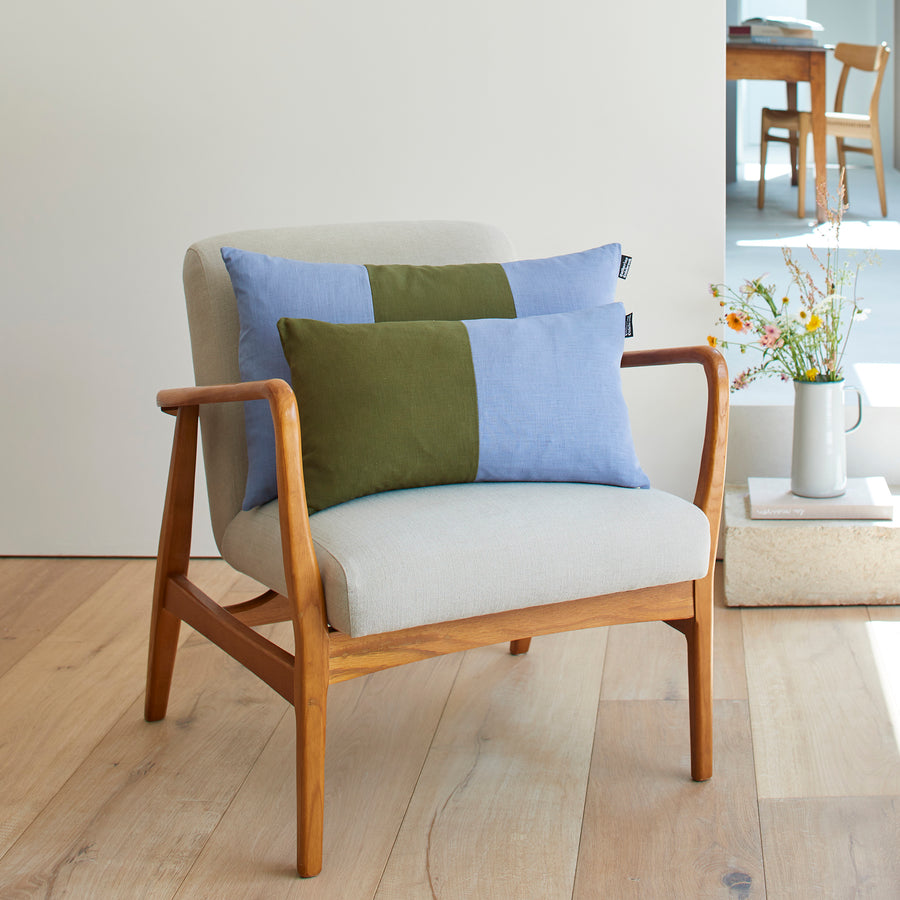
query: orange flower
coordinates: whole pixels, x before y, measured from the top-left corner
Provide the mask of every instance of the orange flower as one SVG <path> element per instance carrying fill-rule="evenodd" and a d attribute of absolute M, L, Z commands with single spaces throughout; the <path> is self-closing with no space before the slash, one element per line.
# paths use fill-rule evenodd
<path fill-rule="evenodd" d="M 726 317 L 726 324 L 732 329 L 738 332 L 742 332 L 746 330 L 748 323 L 745 315 L 737 312 L 730 312 Z"/>
<path fill-rule="evenodd" d="M 714 348 L 718 345 L 718 340 L 715 336 L 709 335 L 707 339 L 709 346 L 714 347 Z"/>

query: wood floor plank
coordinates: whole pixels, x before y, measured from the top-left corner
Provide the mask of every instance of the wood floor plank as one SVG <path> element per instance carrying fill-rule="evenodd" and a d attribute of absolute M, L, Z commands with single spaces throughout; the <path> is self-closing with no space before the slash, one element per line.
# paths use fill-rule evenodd
<path fill-rule="evenodd" d="M 865 607 L 803 609 L 789 608 L 742 610 L 748 681 L 759 797 L 764 799 L 839 796 L 871 796 L 900 794 L 900 755 L 875 661 Z"/>
<path fill-rule="evenodd" d="M 715 701 L 714 776 L 709 782 L 695 783 L 690 780 L 688 713 L 686 701 L 604 701 L 600 705 L 574 900 L 646 898 L 724 898 L 746 900 L 765 896 L 747 701 Z"/>
<path fill-rule="evenodd" d="M 613 626 L 610 631 L 601 696 L 602 700 L 679 700 L 687 698 L 687 659 L 686 642 L 683 635 L 660 621 Z M 714 624 L 714 698 L 719 699 L 746 699 L 747 692 L 740 610 L 726 607 L 721 601 L 721 566 L 717 580 L 717 601 Z"/>
<path fill-rule="evenodd" d="M 461 655 L 449 655 L 382 672 L 331 686 L 328 701 L 324 859 L 323 872 L 311 880 L 297 877 L 294 780 L 295 730 L 292 712 L 285 716 L 249 777 L 177 894 L 178 899 L 220 897 L 261 898 L 321 898 L 325 900 L 372 900 L 461 661 Z"/>
<path fill-rule="evenodd" d="M 0 558 L 0 677 L 24 656 L 60 622 L 127 562 L 121 559 L 66 559 Z"/>
<path fill-rule="evenodd" d="M 5 853 L 123 713 L 144 690 L 147 639 L 154 561 L 134 559 L 116 571 L 102 586 L 60 622 L 58 626 L 0 679 L 0 856 Z M 214 567 L 209 576 L 214 579 L 218 571 L 227 579 L 226 570 Z"/>
<path fill-rule="evenodd" d="M 872 606 L 866 608 L 870 621 L 888 621 L 895 622 L 900 621 L 900 606 Z"/>
<path fill-rule="evenodd" d="M 376 897 L 380 900 L 432 897 L 553 900 L 571 897 L 606 639 L 605 629 L 535 639 L 528 655 L 514 659 L 498 648 L 485 648 L 467 653 Z"/>
<path fill-rule="evenodd" d="M 191 633 L 179 649 L 176 680 L 167 718 L 154 724 L 143 721 L 143 697 L 139 696 L 0 861 L 0 897 L 87 897 L 145 900 L 172 897 L 288 707 L 284 700 L 257 678 L 196 633 Z M 260 630 L 268 634 L 275 626 Z"/>
<path fill-rule="evenodd" d="M 760 801 L 760 809 L 768 891 L 771 898 L 867 898 L 871 900 L 886 900 L 900 896 L 900 797 L 848 797 Z"/>

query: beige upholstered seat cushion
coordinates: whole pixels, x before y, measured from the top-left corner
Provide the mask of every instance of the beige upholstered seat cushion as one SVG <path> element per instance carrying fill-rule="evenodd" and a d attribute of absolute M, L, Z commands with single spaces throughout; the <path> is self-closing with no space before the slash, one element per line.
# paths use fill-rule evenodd
<path fill-rule="evenodd" d="M 710 528 L 705 515 L 689 502 L 656 489 L 638 490 L 586 484 L 481 483 L 402 490 L 366 496 L 317 513 L 310 519 L 330 623 L 340 631 L 358 636 L 596 595 L 701 578 L 708 572 Z M 227 528 L 222 545 L 223 556 L 232 566 L 283 594 L 285 590 L 276 500 L 262 507 L 239 513 Z"/>

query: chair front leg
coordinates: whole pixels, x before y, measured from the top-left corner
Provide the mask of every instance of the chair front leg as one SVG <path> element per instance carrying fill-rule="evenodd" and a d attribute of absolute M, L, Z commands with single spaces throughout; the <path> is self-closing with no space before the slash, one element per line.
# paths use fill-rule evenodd
<path fill-rule="evenodd" d="M 877 130 L 873 130 L 871 134 L 873 163 L 875 171 L 881 209 L 883 217 L 887 217 L 887 202 L 884 175 L 884 168 L 880 136 Z M 842 165 L 842 170 L 845 170 L 845 165 Z"/>
<path fill-rule="evenodd" d="M 315 876 L 321 871 L 323 855 L 326 718 L 327 693 L 329 681 L 329 653 L 327 629 L 322 622 L 309 622 L 309 616 L 295 628 L 295 664 L 294 701 L 296 725 L 296 778 L 297 800 L 297 871 L 301 877 Z"/>
<path fill-rule="evenodd" d="M 695 599 L 695 615 L 684 631 L 687 640 L 690 731 L 691 752 L 691 773 L 694 781 L 704 781 L 711 778 L 713 770 L 713 647 L 712 576 L 707 577 L 694 583 Z"/>
<path fill-rule="evenodd" d="M 843 192 L 843 196 L 841 200 L 844 204 L 849 203 L 849 196 L 846 178 L 846 155 L 844 138 L 840 137 L 836 137 L 836 144 L 839 178 L 844 187 Z"/>

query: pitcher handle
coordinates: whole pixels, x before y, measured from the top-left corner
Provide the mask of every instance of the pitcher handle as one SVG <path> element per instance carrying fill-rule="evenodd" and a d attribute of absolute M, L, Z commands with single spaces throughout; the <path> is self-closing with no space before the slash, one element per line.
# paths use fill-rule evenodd
<path fill-rule="evenodd" d="M 857 421 L 850 427 L 845 429 L 845 433 L 849 433 L 855 431 L 860 426 L 862 417 L 862 401 L 861 392 L 855 386 L 845 385 L 844 389 L 854 391 L 857 399 Z"/>

